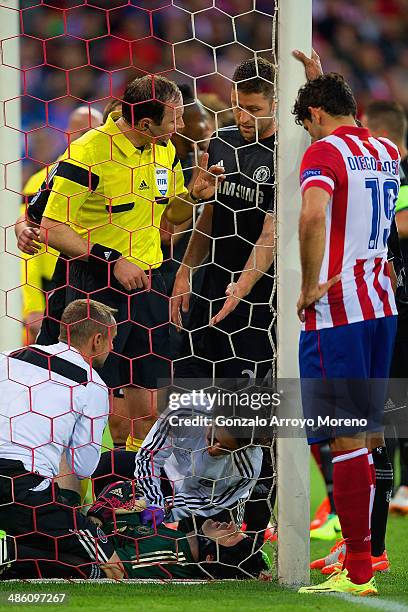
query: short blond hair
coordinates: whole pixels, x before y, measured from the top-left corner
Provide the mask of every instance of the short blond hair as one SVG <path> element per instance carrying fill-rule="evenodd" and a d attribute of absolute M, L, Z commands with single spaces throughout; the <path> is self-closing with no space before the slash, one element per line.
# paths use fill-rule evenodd
<path fill-rule="evenodd" d="M 91 299 L 77 299 L 72 302 L 65 308 L 61 318 L 59 340 L 70 345 L 80 346 L 95 334 L 100 333 L 105 337 L 109 334 L 111 328 L 116 326 L 116 321 L 114 316 L 117 311 L 107 305 Z"/>

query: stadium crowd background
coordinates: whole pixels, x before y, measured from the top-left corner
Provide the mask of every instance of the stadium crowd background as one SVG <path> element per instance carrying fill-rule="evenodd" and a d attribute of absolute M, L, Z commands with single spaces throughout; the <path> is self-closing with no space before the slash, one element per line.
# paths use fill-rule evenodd
<path fill-rule="evenodd" d="M 259 51 L 270 48 L 272 36 L 274 5 L 268 0 L 257 0 L 255 13 L 252 0 L 217 0 L 215 9 L 212 0 L 189 0 L 187 11 L 185 2 L 157 0 L 140 3 L 135 0 L 95 0 L 91 6 L 82 6 L 80 0 L 62 0 L 35 7 L 33 0 L 22 0 L 24 36 L 20 37 L 22 66 L 25 70 L 25 95 L 22 99 L 23 130 L 28 133 L 28 154 L 24 162 L 24 180 L 42 164 L 53 162 L 66 143 L 64 132 L 69 112 L 84 101 L 102 110 L 111 96 L 119 96 L 128 80 L 147 72 L 164 72 L 179 83 L 193 84 L 193 77 L 197 77 L 197 93 L 217 93 L 224 104 L 229 106 L 230 79 L 237 64 L 252 55 L 252 50 Z M 408 35 L 408 0 L 314 0 L 314 45 L 322 58 L 325 71 L 334 70 L 343 74 L 355 92 L 361 113 L 368 101 L 376 98 L 397 100 L 408 109 L 408 90 L 406 83 L 408 64 L 408 49 L 405 43 Z M 193 38 L 191 14 L 198 12 L 194 18 L 196 40 Z M 261 54 L 273 60 L 269 51 Z M 234 30 L 231 16 L 236 17 Z"/>

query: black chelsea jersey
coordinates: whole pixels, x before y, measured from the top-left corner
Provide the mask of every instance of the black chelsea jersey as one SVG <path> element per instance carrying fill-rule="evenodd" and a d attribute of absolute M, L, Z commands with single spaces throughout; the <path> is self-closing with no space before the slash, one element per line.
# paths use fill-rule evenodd
<path fill-rule="evenodd" d="M 215 164 L 224 166 L 226 178 L 219 186 L 215 199 L 205 205 L 213 205 L 212 238 L 209 260 L 210 264 L 206 266 L 202 296 L 213 301 L 213 315 L 220 310 L 226 298 L 225 293 L 228 284 L 237 281 L 262 231 L 266 213 L 275 213 L 275 185 L 274 158 L 275 136 L 249 144 L 241 135 L 236 126 L 219 129 L 217 137 L 212 138 L 208 151 L 209 159 L 208 166 Z M 252 303 L 251 322 L 267 322 L 273 318 L 269 304 L 274 284 L 275 268 L 273 263 L 269 270 L 257 281 L 252 290 L 237 307 L 233 313 L 248 319 Z"/>

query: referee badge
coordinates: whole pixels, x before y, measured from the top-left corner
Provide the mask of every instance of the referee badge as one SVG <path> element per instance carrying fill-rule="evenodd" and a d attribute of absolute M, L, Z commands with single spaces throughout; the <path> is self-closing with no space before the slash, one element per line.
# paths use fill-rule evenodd
<path fill-rule="evenodd" d="M 159 191 L 162 196 L 165 196 L 167 192 L 168 188 L 168 170 L 165 168 L 161 168 L 163 167 L 157 168 L 156 166 L 155 171 L 156 183 Z"/>

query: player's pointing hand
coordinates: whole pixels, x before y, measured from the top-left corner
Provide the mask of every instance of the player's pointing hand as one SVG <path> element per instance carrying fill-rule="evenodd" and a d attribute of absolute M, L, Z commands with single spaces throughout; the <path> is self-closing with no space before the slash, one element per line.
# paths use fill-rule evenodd
<path fill-rule="evenodd" d="M 302 323 L 305 321 L 305 315 L 304 310 L 319 300 L 340 280 L 341 276 L 338 275 L 321 284 L 318 284 L 315 289 L 306 292 L 302 291 L 298 300 L 297 305 L 297 311 L 298 317 Z"/>
<path fill-rule="evenodd" d="M 200 169 L 192 189 L 192 194 L 194 198 L 206 200 L 212 198 L 214 195 L 219 181 L 223 181 L 225 178 L 224 174 L 225 170 L 223 166 L 218 165 L 214 165 L 207 169 L 209 156 L 208 153 L 204 153 L 201 158 L 200 163 Z"/>
<path fill-rule="evenodd" d="M 228 297 L 224 304 L 223 308 L 210 320 L 210 327 L 218 323 L 227 317 L 230 313 L 234 311 L 238 304 L 241 299 L 246 296 L 247 292 L 246 292 L 240 287 L 238 283 L 230 283 L 227 288 L 225 293 Z"/>
<path fill-rule="evenodd" d="M 173 290 L 171 300 L 171 318 L 172 322 L 176 327 L 176 331 L 181 331 L 183 324 L 181 311 L 185 313 L 189 312 L 191 289 L 188 271 L 186 274 L 184 267 L 182 266 L 177 274 L 173 287 Z"/>

